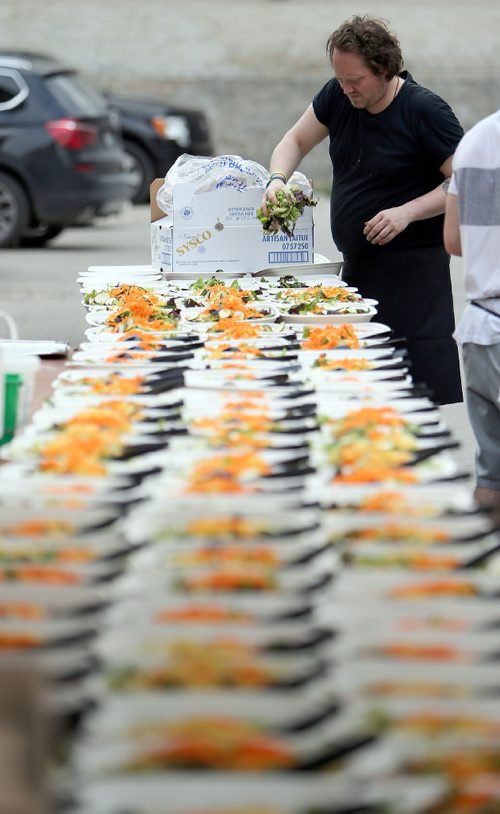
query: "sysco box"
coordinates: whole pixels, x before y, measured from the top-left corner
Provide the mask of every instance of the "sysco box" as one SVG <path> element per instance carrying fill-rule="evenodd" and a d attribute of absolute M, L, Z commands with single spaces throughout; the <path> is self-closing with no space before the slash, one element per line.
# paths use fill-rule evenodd
<path fill-rule="evenodd" d="M 232 188 L 218 189 L 205 192 L 195 192 L 195 186 L 188 184 L 179 184 L 173 188 L 173 215 L 165 216 L 156 204 L 156 192 L 164 181 L 157 179 L 151 186 L 151 243 L 152 265 L 165 272 L 214 272 L 218 270 L 240 272 L 253 272 L 274 266 L 309 263 L 313 262 L 314 244 L 314 229 L 311 207 L 306 207 L 296 224 L 294 238 L 289 238 L 281 232 L 275 235 L 265 235 L 256 216 L 256 211 L 262 201 L 262 189 L 255 186 L 242 191 Z"/>

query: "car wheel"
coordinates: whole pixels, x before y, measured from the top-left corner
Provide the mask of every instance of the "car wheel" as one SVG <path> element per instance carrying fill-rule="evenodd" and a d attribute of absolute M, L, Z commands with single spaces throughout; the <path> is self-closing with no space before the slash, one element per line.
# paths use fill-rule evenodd
<path fill-rule="evenodd" d="M 63 230 L 63 226 L 44 224 L 41 223 L 36 226 L 28 229 L 27 231 L 23 233 L 19 241 L 19 245 L 26 248 L 31 248 L 42 247 L 49 241 L 58 236 Z"/>
<path fill-rule="evenodd" d="M 26 230 L 30 216 L 30 205 L 26 194 L 21 186 L 16 180 L 6 173 L 0 172 L 0 248 L 9 247 L 17 244 L 22 233 Z"/>
<path fill-rule="evenodd" d="M 139 146 L 135 143 L 130 141 L 124 141 L 124 149 L 132 163 L 131 172 L 134 178 L 133 185 L 133 191 L 131 199 L 134 204 L 149 202 L 149 187 L 155 176 L 154 166 L 148 154 Z"/>

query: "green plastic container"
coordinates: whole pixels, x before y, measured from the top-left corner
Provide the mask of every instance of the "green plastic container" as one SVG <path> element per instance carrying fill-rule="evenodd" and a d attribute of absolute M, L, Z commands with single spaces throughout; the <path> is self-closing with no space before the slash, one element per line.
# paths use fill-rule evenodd
<path fill-rule="evenodd" d="M 4 406 L 3 429 L 3 434 L 0 438 L 0 445 L 7 443 L 14 437 L 16 426 L 19 394 L 22 383 L 22 377 L 18 374 L 8 373 L 4 375 Z"/>

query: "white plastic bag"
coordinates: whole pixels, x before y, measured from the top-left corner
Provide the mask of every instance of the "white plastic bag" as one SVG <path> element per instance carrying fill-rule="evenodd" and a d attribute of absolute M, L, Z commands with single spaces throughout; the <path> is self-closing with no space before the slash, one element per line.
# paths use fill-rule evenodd
<path fill-rule="evenodd" d="M 168 215 L 173 215 L 173 188 L 178 184 L 187 183 L 195 185 L 195 194 L 223 188 L 232 188 L 242 192 L 251 187 L 265 189 L 269 176 L 268 170 L 255 161 L 244 159 L 236 155 L 224 155 L 213 157 L 203 157 L 183 154 L 176 161 L 168 171 L 163 184 L 157 192 L 157 203 L 161 210 Z M 312 188 L 307 178 L 301 173 L 295 172 L 288 183 L 296 185 L 309 195 L 312 195 Z"/>

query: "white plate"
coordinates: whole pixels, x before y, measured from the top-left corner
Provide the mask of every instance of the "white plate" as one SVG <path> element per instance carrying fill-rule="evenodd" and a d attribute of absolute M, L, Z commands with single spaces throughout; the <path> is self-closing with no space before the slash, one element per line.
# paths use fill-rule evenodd
<path fill-rule="evenodd" d="M 418 814 L 439 801 L 447 794 L 448 786 L 441 777 L 409 777 L 402 775 L 387 777 L 376 783 L 370 770 L 370 782 L 361 783 L 346 776 L 345 772 L 277 773 L 260 773 L 258 782 L 241 772 L 168 772 L 169 795 L 165 803 L 165 775 L 161 773 L 145 776 L 122 776 L 90 782 L 80 792 L 74 814 L 121 814 L 125 811 L 135 814 L 190 814 L 195 810 L 199 814 L 232 814 L 235 800 L 243 800 L 250 811 L 285 811 L 289 814 L 302 814 L 306 811 L 319 810 L 330 811 L 334 814 L 345 810 L 346 801 L 362 810 L 363 805 L 389 806 L 400 814 Z"/>
<path fill-rule="evenodd" d="M 81 342 L 78 351 L 85 351 L 109 353 L 121 351 L 130 351 L 135 353 L 138 339 L 133 337 L 127 338 L 115 334 L 114 338 L 114 342 Z M 191 344 L 197 345 L 200 343 L 195 338 L 193 342 L 177 339 L 168 334 L 164 337 L 160 336 L 151 337 L 151 342 L 155 344 L 154 349 L 150 352 L 167 352 L 174 346 L 177 352 L 187 351 L 191 350 Z M 148 353 L 139 347 L 136 352 Z M 200 347 L 194 347 L 193 352 L 200 350 Z"/>
<path fill-rule="evenodd" d="M 222 594 L 231 597 L 243 593 L 247 596 L 252 596 L 258 602 L 260 596 L 295 596 L 296 603 L 305 596 L 307 601 L 316 601 L 321 597 L 332 594 L 331 582 L 338 567 L 338 555 L 332 548 L 319 556 L 302 569 L 273 568 L 266 585 L 235 586 L 225 589 L 207 584 L 202 586 L 199 580 L 210 579 L 217 569 L 192 567 L 184 569 L 172 569 L 153 567 L 127 571 L 113 586 L 113 596 L 120 601 L 122 597 L 146 595 L 167 597 L 185 596 L 204 604 Z"/>
<path fill-rule="evenodd" d="M 335 494 L 330 504 L 324 503 L 325 509 L 330 505 L 340 506 L 339 510 L 335 509 L 334 514 L 345 507 L 358 512 L 358 507 L 363 507 L 367 500 L 374 497 L 384 498 L 397 509 L 399 500 L 403 505 L 402 513 L 408 518 L 420 515 L 434 517 L 444 512 L 449 511 L 467 512 L 473 509 L 471 490 L 467 486 L 450 483 L 435 484 L 431 487 L 419 485 L 410 485 L 400 484 L 396 488 L 375 484 L 339 484 L 336 488 Z M 324 519 L 329 523 L 329 514 Z"/>
<path fill-rule="evenodd" d="M 280 275 L 283 276 L 294 276 L 296 280 L 304 283 L 304 286 L 299 287 L 293 286 L 291 290 L 301 290 L 315 286 L 325 286 L 347 287 L 347 284 L 338 277 L 334 275 L 327 275 L 319 276 L 306 274 L 302 276 L 298 272 L 293 275 Z M 273 292 L 278 292 L 286 290 L 291 286 L 278 285 L 279 278 L 271 277 L 262 278 L 262 282 L 258 277 L 253 279 L 258 282 L 264 287 Z"/>
<path fill-rule="evenodd" d="M 245 377 L 244 371 L 240 371 L 241 379 L 238 375 L 239 370 L 226 370 L 215 369 L 211 370 L 189 370 L 184 373 L 184 387 L 202 389 L 207 388 L 232 392 L 235 391 L 246 392 L 274 390 L 276 386 L 275 376 L 283 375 L 281 372 L 270 370 L 267 375 L 265 370 L 259 370 L 259 375 L 251 379 Z M 298 387 L 302 384 L 302 378 L 295 378 L 289 373 L 287 382 L 295 381 Z"/>
<path fill-rule="evenodd" d="M 407 608 L 413 603 L 423 604 L 445 607 L 448 602 L 461 603 L 465 616 L 467 612 L 467 604 L 472 603 L 476 607 L 478 603 L 485 608 L 487 604 L 498 617 L 498 594 L 499 576 L 476 570 L 461 574 L 447 574 L 436 579 L 436 574 L 413 573 L 403 570 L 398 571 L 392 570 L 365 571 L 344 569 L 341 577 L 336 584 L 335 594 L 331 593 L 331 602 L 335 596 L 335 602 L 344 603 L 356 606 L 359 602 L 359 597 L 362 595 L 366 604 L 381 600 L 390 604 L 397 602 L 399 607 L 403 602 Z M 436 582 L 440 583 L 439 591 L 424 593 L 417 595 L 400 594 L 400 589 L 412 591 L 416 588 L 423 589 L 427 586 L 433 588 Z M 454 593 L 454 586 L 464 582 L 472 586 L 478 593 Z M 448 593 L 441 589 L 448 584 L 452 590 Z"/>
<path fill-rule="evenodd" d="M 424 398 L 386 399 L 380 398 L 372 402 L 369 406 L 376 409 L 383 408 L 393 409 L 407 421 L 419 425 L 431 422 L 439 422 L 440 417 L 438 409 L 430 399 Z M 337 402 L 331 397 L 318 392 L 316 399 L 318 414 L 335 419 L 341 418 L 349 412 L 360 408 L 356 405 Z"/>
<path fill-rule="evenodd" d="M 214 272 L 205 272 L 193 270 L 194 271 L 179 272 L 165 272 L 163 276 L 164 280 L 187 280 L 194 281 L 201 278 L 208 280 L 214 278 L 222 280 L 227 280 L 240 279 L 246 276 L 248 272 L 240 272 L 230 271 L 226 272 L 222 271 Z"/>
<path fill-rule="evenodd" d="M 26 355 L 34 355 L 42 357 L 55 356 L 66 356 L 72 347 L 65 341 L 49 340 L 10 340 L 2 339 L 0 342 L 0 352 L 3 350 L 17 354 Z"/>
<path fill-rule="evenodd" d="M 144 541 L 145 536 L 162 542 L 175 543 L 191 540 L 202 544 L 231 542 L 232 537 L 196 536 L 187 530 L 193 521 L 211 520 L 215 523 L 219 520 L 240 520 L 244 523 L 247 515 L 250 528 L 263 529 L 248 537 L 244 536 L 238 538 L 242 543 L 253 542 L 272 545 L 277 535 L 281 541 L 287 534 L 292 545 L 303 535 L 316 533 L 315 526 L 319 524 L 320 517 L 316 511 L 309 509 L 300 509 L 292 513 L 278 511 L 253 513 L 249 514 L 242 509 L 235 515 L 224 510 L 220 507 L 209 510 L 205 513 L 193 515 L 185 503 L 169 503 L 168 507 L 157 501 L 142 504 L 130 514 L 124 526 L 124 534 L 129 541 L 136 543 Z M 263 530 L 269 529 L 268 536 Z"/>
<path fill-rule="evenodd" d="M 156 274 L 160 273 L 158 269 L 154 268 L 150 263 L 146 265 L 95 265 L 89 266 L 87 270 L 89 273 L 102 272 L 117 272 L 124 271 L 133 274 L 140 274 L 144 273 L 151 274 Z"/>
<path fill-rule="evenodd" d="M 355 313 L 337 312 L 333 311 L 327 314 L 292 314 L 281 311 L 281 315 L 285 323 L 294 324 L 303 324 L 311 326 L 331 324 L 336 325 L 348 323 L 357 323 L 368 322 L 377 314 L 377 309 L 373 306 L 366 306 L 367 310 L 363 313 Z"/>
<path fill-rule="evenodd" d="M 352 783 L 341 774 L 315 772 L 311 773 L 260 773 L 258 782 L 246 773 L 238 772 L 168 772 L 168 804 L 165 800 L 165 774 L 159 773 L 154 776 L 124 775 L 85 783 L 78 796 L 79 805 L 75 810 L 75 814 L 90 812 L 94 814 L 120 814 L 125 811 L 135 814 L 191 814 L 212 814 L 216 811 L 225 814 L 234 811 L 235 801 L 244 801 L 244 807 L 251 811 L 284 811 L 294 814 L 317 809 L 334 811 L 333 807 L 336 803 L 341 808 L 346 800 L 363 802 L 368 798 L 366 790 L 355 792 Z M 399 809 L 402 814 L 407 814 L 407 810 Z"/>
<path fill-rule="evenodd" d="M 343 262 L 328 262 L 321 263 L 293 264 L 266 268 L 252 273 L 252 276 L 278 277 L 290 274 L 296 276 L 309 274 L 313 276 L 322 275 L 340 275 L 343 266 Z"/>
<path fill-rule="evenodd" d="M 397 379 L 389 381 L 367 383 L 362 380 L 340 382 L 328 377 L 323 380 L 311 380 L 317 391 L 325 394 L 329 393 L 338 400 L 344 400 L 350 404 L 352 410 L 357 405 L 370 406 L 371 399 L 379 399 L 383 397 L 389 397 L 393 399 L 410 397 L 412 382 L 411 377 L 407 376 L 403 380 Z"/>
<path fill-rule="evenodd" d="M 353 326 L 354 333 L 361 340 L 372 337 L 376 337 L 383 334 L 391 335 L 391 329 L 386 324 L 370 321 L 368 322 L 359 322 Z M 344 315 L 340 323 L 350 325 L 352 321 L 348 315 Z M 304 338 L 302 336 L 304 328 L 298 327 L 296 329 L 300 338 Z M 306 327 L 318 327 L 318 324 L 311 324 Z"/>
<path fill-rule="evenodd" d="M 71 358 L 71 361 L 78 361 L 84 358 L 93 360 L 97 362 L 104 362 L 109 357 L 119 354 L 133 354 L 133 358 L 118 361 L 117 364 L 128 363 L 140 364 L 142 367 L 146 367 L 153 356 L 157 355 L 158 351 L 152 350 L 132 349 L 125 344 L 119 343 L 113 345 L 93 343 L 82 343 L 81 349 L 75 351 Z"/>
<path fill-rule="evenodd" d="M 204 416 L 216 416 L 223 410 L 227 408 L 228 402 L 236 400 L 236 403 L 245 397 L 240 394 L 238 395 L 223 393 L 213 393 L 208 400 L 205 392 L 190 388 L 183 391 L 182 396 L 184 404 L 184 414 L 188 421 Z M 315 404 L 316 400 L 316 394 L 298 396 L 292 399 L 287 397 L 291 394 L 288 389 L 277 387 L 270 392 L 266 392 L 262 397 L 254 398 L 255 406 L 245 405 L 245 412 L 250 414 L 254 412 L 261 412 L 263 408 L 267 410 L 271 419 L 284 414 L 287 408 Z"/>
<path fill-rule="evenodd" d="M 220 593 L 217 597 L 212 596 L 208 603 L 234 615 L 229 622 L 226 618 L 223 623 L 215 622 L 216 625 L 222 624 L 226 627 L 246 625 L 261 627 L 265 630 L 278 628 L 283 624 L 285 630 L 293 630 L 299 633 L 304 627 L 316 623 L 313 603 L 309 597 L 299 597 L 288 594 L 271 594 L 261 595 L 256 602 L 254 597 L 241 592 L 230 596 Z M 152 620 L 152 625 L 167 626 L 174 624 L 178 630 L 185 625 L 190 626 L 197 623 L 190 622 L 165 620 L 165 613 L 185 613 L 186 609 L 207 605 L 203 600 L 181 595 L 167 597 L 163 594 L 147 593 L 122 597 L 120 602 L 112 604 L 105 618 L 105 625 L 111 628 L 120 628 L 130 620 L 131 625 L 142 624 L 142 619 Z"/>
<path fill-rule="evenodd" d="M 264 715 L 259 715 L 257 703 L 253 704 L 245 697 L 239 709 L 228 700 L 228 710 L 213 697 L 213 703 L 207 693 L 206 700 L 194 700 L 187 706 L 181 705 L 177 714 L 177 703 L 172 704 L 172 711 L 164 715 L 161 709 L 156 717 L 134 716 L 127 710 L 125 715 L 115 707 L 115 720 L 102 714 L 89 719 L 87 735 L 82 737 L 81 745 L 76 752 L 77 770 L 81 770 L 84 783 L 110 775 L 122 775 L 127 764 L 151 749 L 149 726 L 153 726 L 185 722 L 191 724 L 199 718 L 205 719 L 207 715 L 220 715 L 224 719 L 234 717 L 238 720 L 256 723 L 263 734 L 268 733 L 279 743 L 286 745 L 299 760 L 308 760 L 322 753 L 330 753 L 336 742 L 344 744 L 346 739 L 359 735 L 361 740 L 371 731 L 366 719 L 366 712 L 350 709 L 320 721 L 314 727 L 298 728 L 291 732 L 281 730 L 279 722 L 269 725 Z M 255 779 L 255 786 L 260 787 L 263 771 L 248 771 Z M 293 708 L 288 719 L 289 724 L 301 721 L 300 709 L 294 715 Z M 160 773 L 169 779 L 169 800 L 171 803 L 170 780 L 178 773 L 169 771 Z M 154 776 L 156 772 L 138 772 L 139 780 Z M 190 773 L 197 788 L 200 772 Z M 232 771 L 223 773 L 224 778 L 233 775 Z M 287 723 L 284 719 L 281 726 L 286 727 Z M 344 758 L 343 765 L 350 762 Z M 166 741 L 164 735 L 160 742 Z"/>
<path fill-rule="evenodd" d="M 84 296 L 81 301 L 82 306 L 91 310 L 102 309 L 112 310 L 117 308 L 118 303 L 118 298 L 109 294 L 116 286 L 108 286 L 101 289 L 97 289 L 93 286 L 84 292 Z M 155 286 L 143 285 L 137 285 L 136 289 L 146 294 L 154 294 L 165 301 L 172 296 L 172 292 L 162 283 Z M 89 294 L 94 295 L 89 298 Z M 90 299 L 87 303 L 85 299 Z"/>
<path fill-rule="evenodd" d="M 277 307 L 268 301 L 256 301 L 247 304 L 259 312 L 266 311 L 261 317 L 251 318 L 243 318 L 236 320 L 239 322 L 247 322 L 250 324 L 260 324 L 273 323 L 279 315 Z M 218 321 L 209 321 L 205 322 L 197 321 L 195 318 L 205 310 L 203 307 L 190 307 L 182 309 L 181 319 L 183 325 L 194 326 L 200 330 L 207 330 L 218 324 Z"/>
<path fill-rule="evenodd" d="M 377 370 L 357 371 L 325 371 L 315 368 L 311 368 L 306 372 L 307 380 L 312 382 L 314 386 L 324 390 L 327 385 L 331 387 L 349 388 L 355 392 L 358 385 L 372 385 L 376 383 L 381 383 L 380 392 L 379 397 L 383 395 L 383 383 L 387 382 L 388 387 L 394 386 L 395 382 L 390 380 L 400 380 L 401 386 L 406 387 L 411 384 L 412 379 L 399 369 L 378 371 Z"/>
<path fill-rule="evenodd" d="M 195 292 L 191 290 L 192 285 L 199 279 L 206 281 L 214 279 L 223 284 L 229 289 L 233 282 L 237 282 L 240 289 L 257 290 L 261 288 L 260 281 L 248 275 L 223 277 L 215 275 L 200 275 L 195 279 L 165 280 L 171 290 L 179 292 L 184 295 L 189 290 L 195 297 Z"/>
<path fill-rule="evenodd" d="M 19 507 L 10 504 L 0 506 L 0 542 L 4 536 L 17 536 L 8 533 L 8 528 L 15 525 L 41 522 L 41 527 L 37 530 L 35 525 L 31 530 L 27 527 L 19 530 L 19 539 L 24 539 L 28 548 L 34 539 L 45 541 L 61 541 L 98 524 L 110 523 L 114 519 L 115 515 L 112 510 L 100 509 L 89 515 L 85 509 L 81 510 L 76 507 L 54 509 L 49 506 L 43 507 L 36 506 L 32 508 L 25 506 Z"/>
<path fill-rule="evenodd" d="M 46 404 L 34 415 L 32 424 L 27 426 L 23 432 L 16 436 L 11 448 L 19 449 L 24 446 L 29 448 L 32 443 L 36 445 L 42 440 L 41 433 L 51 432 L 57 425 L 69 420 L 84 411 L 109 400 L 93 394 L 79 398 L 75 397 L 67 397 L 59 392 L 50 405 Z M 126 441 L 130 440 L 133 436 L 140 435 L 144 424 L 139 418 L 135 418 L 132 423 L 130 432 L 125 433 L 121 436 Z M 155 416 L 157 413 L 140 404 L 141 414 L 145 417 Z M 171 401 L 171 392 L 169 392 L 167 402 Z M 117 401 L 115 396 L 111 401 Z M 145 426 L 150 427 L 149 421 Z"/>
<path fill-rule="evenodd" d="M 106 327 L 106 322 L 114 312 L 118 310 L 117 308 L 112 309 L 102 308 L 94 310 L 88 310 L 86 314 L 86 319 L 87 323 L 95 327 L 101 326 Z M 165 314 L 164 319 L 168 321 L 169 317 L 168 314 Z M 119 335 L 122 331 L 114 331 L 114 333 Z M 143 331 L 148 329 L 140 328 L 135 329 Z M 157 329 L 155 332 L 158 333 Z"/>
<path fill-rule="evenodd" d="M 121 372 L 127 369 L 132 369 L 135 374 L 143 373 L 145 374 L 173 366 L 169 363 L 164 361 L 155 363 L 144 359 L 136 359 L 106 362 L 101 356 L 84 351 L 75 353 L 76 358 L 73 358 L 68 364 L 71 368 L 80 367 L 99 367 L 106 371 L 115 370 Z M 143 366 L 147 363 L 147 369 Z M 110 355 L 114 352 L 110 351 Z"/>
<path fill-rule="evenodd" d="M 407 468 L 415 478 L 414 486 L 421 484 L 429 485 L 437 482 L 439 485 L 441 481 L 460 476 L 455 458 L 445 452 L 435 454 L 430 458 Z M 323 505 L 331 505 L 335 503 L 336 488 L 344 486 L 342 482 L 338 484 L 334 477 L 333 467 L 329 475 L 326 469 L 327 464 L 321 461 L 322 468 L 323 484 L 318 484 L 318 479 L 311 484 L 306 482 L 306 492 L 305 499 L 317 500 Z M 379 489 L 388 488 L 397 491 L 399 487 L 397 479 L 387 478 L 379 481 L 375 484 Z M 363 485 L 362 481 L 356 485 Z M 356 568 L 355 573 L 360 573 Z"/>
<path fill-rule="evenodd" d="M 76 351 L 71 358 L 72 363 L 79 362 L 101 364 L 110 364 L 118 366 L 138 366 L 145 369 L 149 369 L 150 365 L 160 366 L 167 368 L 181 364 L 194 363 L 195 358 L 194 353 L 188 347 L 170 352 L 171 359 L 168 358 L 169 350 L 166 346 L 163 350 L 133 350 L 125 345 L 112 345 L 92 343 L 88 348 Z M 202 362 L 197 362 L 195 366 L 201 366 Z M 179 360 L 179 356 L 187 357 Z M 123 358 L 113 358 L 119 356 Z"/>
<path fill-rule="evenodd" d="M 46 584 L 41 583 L 35 584 L 9 582 L 2 585 L 2 602 L 8 604 L 25 603 L 37 606 L 46 610 L 49 619 L 70 618 L 81 621 L 85 624 L 88 618 L 92 618 L 109 602 L 109 586 L 103 585 L 81 585 Z M 88 608 L 92 608 L 92 616 L 87 617 Z"/>
<path fill-rule="evenodd" d="M 327 290 L 331 288 L 337 289 L 341 289 L 346 293 L 355 295 L 354 299 L 345 301 L 332 297 L 321 302 L 326 306 L 330 305 L 333 308 L 346 306 L 363 305 L 368 302 L 370 304 L 375 304 L 379 301 L 371 300 L 367 300 L 359 294 L 357 288 L 348 286 L 344 282 L 338 285 L 334 282 L 328 285 L 318 284 L 323 288 Z M 312 287 L 318 287 L 311 284 L 299 289 L 283 287 L 269 292 L 270 295 L 279 302 L 280 306 L 285 309 L 301 302 L 307 302 L 307 299 L 303 299 L 305 292 Z"/>
<path fill-rule="evenodd" d="M 131 736 L 142 740 L 147 733 L 138 731 L 142 727 L 152 727 L 199 716 L 228 716 L 242 720 L 262 722 L 265 728 L 279 728 L 296 721 L 326 712 L 334 700 L 334 693 L 323 686 L 322 696 L 315 693 L 309 698 L 306 692 L 298 694 L 275 693 L 268 691 L 238 691 L 214 692 L 195 689 L 189 692 L 170 690 L 162 694 L 141 692 L 134 696 L 133 703 L 121 693 L 109 693 L 101 706 L 88 716 L 82 735 L 82 747 L 88 736 L 102 738 L 104 743 L 111 745 L 117 736 L 129 740 Z M 349 718 L 352 725 L 358 716 L 356 710 L 343 712 L 342 708 L 333 716 L 303 730 L 307 738 L 321 739 L 325 731 L 336 729 L 336 719 Z M 290 661 L 290 668 L 295 661 L 301 668 L 317 665 L 317 660 L 301 654 L 287 657 Z M 291 732 L 289 736 L 293 740 L 295 735 L 300 733 Z"/>
<path fill-rule="evenodd" d="M 155 283 L 165 285 L 161 274 L 147 276 L 145 275 L 136 276 L 123 274 L 111 275 L 106 275 L 96 274 L 94 275 L 81 275 L 76 279 L 80 285 L 90 289 L 102 289 L 108 286 L 112 286 L 120 284 L 133 285 L 137 285 L 145 287 L 153 287 Z"/>
<path fill-rule="evenodd" d="M 314 350 L 301 350 L 297 351 L 300 362 L 309 373 L 311 368 L 315 371 L 322 373 L 338 372 L 317 367 L 313 367 L 317 359 L 321 356 L 325 357 L 328 361 L 333 362 L 346 359 L 350 360 L 355 359 L 366 360 L 375 366 L 362 371 L 346 370 L 340 370 L 339 372 L 351 373 L 366 372 L 382 367 L 395 365 L 400 363 L 404 358 L 396 355 L 393 349 L 382 346 L 375 346 L 377 347 L 352 349 L 350 348 L 342 348 L 328 349 L 324 351 Z"/>
<path fill-rule="evenodd" d="M 83 281 L 79 277 L 80 287 L 80 292 L 83 296 L 94 291 L 105 292 L 108 288 L 112 288 L 118 285 L 136 285 L 149 291 L 160 294 L 166 294 L 170 292 L 166 286 L 165 282 L 161 280 L 147 280 L 143 278 L 139 281 L 130 279 L 125 281 L 121 280 L 117 282 L 111 281 L 104 278 L 99 278 L 95 280 Z"/>
<path fill-rule="evenodd" d="M 468 514 L 455 516 L 427 517 L 408 516 L 403 513 L 399 515 L 368 512 L 349 512 L 339 510 L 335 512 L 328 512 L 324 519 L 325 527 L 331 535 L 340 539 L 345 535 L 349 533 L 349 539 L 358 532 L 368 529 L 387 530 L 388 537 L 383 539 L 391 541 L 390 534 L 391 526 L 411 531 L 415 530 L 415 535 L 420 530 L 438 531 L 452 537 L 449 541 L 445 540 L 438 545 L 447 545 L 449 554 L 453 552 L 458 554 L 461 549 L 466 548 L 469 543 L 463 542 L 454 547 L 453 542 L 469 536 L 477 536 L 480 544 L 494 532 L 494 526 L 486 517 L 480 514 Z M 427 500 L 431 500 L 436 490 L 427 488 L 422 489 L 423 495 L 428 495 Z M 401 540 L 401 546 L 414 545 L 411 541 Z M 430 552 L 430 544 L 422 549 Z M 431 544 L 434 548 L 437 543 Z"/>
<path fill-rule="evenodd" d="M 85 335 L 87 339 L 97 345 L 106 343 L 110 344 L 117 343 L 122 335 L 118 332 L 112 331 L 104 325 L 94 326 L 85 330 Z M 175 340 L 176 336 L 197 336 L 197 332 L 185 326 L 171 331 L 149 331 L 147 332 L 151 339 L 160 341 L 164 338 L 170 341 Z"/>
<path fill-rule="evenodd" d="M 81 388 L 83 394 L 87 393 L 88 384 L 84 384 L 85 380 L 105 379 L 112 374 L 109 370 L 102 370 L 98 368 L 101 366 L 96 366 L 89 370 L 82 370 L 72 369 L 68 365 L 59 375 L 55 380 L 53 386 L 54 390 L 62 390 L 64 395 L 67 387 L 74 388 Z M 125 380 L 142 375 L 147 376 L 151 371 L 149 365 L 143 366 L 142 370 L 120 370 L 117 374 L 119 378 Z M 89 395 L 104 395 L 90 391 Z"/>

